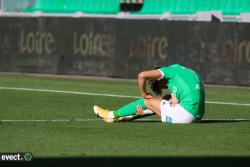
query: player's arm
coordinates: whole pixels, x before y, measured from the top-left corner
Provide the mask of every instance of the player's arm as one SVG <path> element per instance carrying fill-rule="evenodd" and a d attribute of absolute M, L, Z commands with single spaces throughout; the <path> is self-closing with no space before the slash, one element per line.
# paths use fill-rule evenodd
<path fill-rule="evenodd" d="M 152 79 L 161 79 L 162 77 L 162 75 L 160 71 L 156 70 L 150 70 L 148 71 L 144 71 L 139 73 L 138 77 L 138 81 L 139 87 L 141 93 L 141 97 L 146 98 L 144 99 L 149 99 L 153 97 L 153 96 L 146 91 L 146 81 Z"/>

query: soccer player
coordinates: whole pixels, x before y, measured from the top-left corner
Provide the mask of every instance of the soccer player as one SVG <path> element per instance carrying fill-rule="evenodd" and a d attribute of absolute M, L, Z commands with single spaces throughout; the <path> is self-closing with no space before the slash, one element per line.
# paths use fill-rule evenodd
<path fill-rule="evenodd" d="M 205 102 L 205 89 L 204 84 L 197 72 L 178 64 L 167 66 L 156 69 L 140 72 L 138 76 L 138 81 L 139 87 L 141 94 L 141 98 L 116 110 L 112 111 L 106 110 L 97 106 L 94 106 L 94 112 L 99 116 L 106 122 L 113 122 L 116 120 L 121 120 L 129 116 L 132 117 L 138 115 L 150 114 L 154 113 L 161 117 L 161 122 L 174 123 L 188 123 L 199 122 L 202 118 L 204 114 Z M 166 98 L 158 98 L 147 92 L 146 87 L 147 81 L 150 81 L 152 91 L 158 95 L 162 94 L 162 89 L 167 88 L 171 94 Z"/>

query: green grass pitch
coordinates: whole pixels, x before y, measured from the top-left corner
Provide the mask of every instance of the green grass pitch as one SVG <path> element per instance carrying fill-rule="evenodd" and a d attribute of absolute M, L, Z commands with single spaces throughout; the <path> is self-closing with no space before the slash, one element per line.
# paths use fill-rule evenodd
<path fill-rule="evenodd" d="M 139 96 L 137 83 L 132 81 L 120 80 L 93 79 L 66 77 L 68 78 L 6 74 L 0 74 L 0 132 L 0 152 L 30 152 L 36 157 L 146 157 L 176 157 L 180 156 L 184 157 L 221 156 L 250 156 L 250 88 L 219 87 L 211 86 L 206 87 L 206 110 L 203 123 L 197 124 L 181 124 L 181 125 L 161 123 L 157 116 L 150 116 L 141 121 L 135 122 L 117 122 L 108 124 L 97 118 L 92 111 L 92 107 L 96 104 L 111 110 L 115 109 L 136 99 L 132 97 L 101 96 L 98 94 L 126 95 L 131 96 Z M 27 88 L 30 90 L 15 90 L 11 88 Z M 215 104 L 215 102 L 225 102 L 230 104 Z M 51 91 L 36 91 L 41 89 Z M 55 92 L 56 90 L 66 92 Z M 243 104 L 247 105 L 238 105 L 238 103 Z"/>

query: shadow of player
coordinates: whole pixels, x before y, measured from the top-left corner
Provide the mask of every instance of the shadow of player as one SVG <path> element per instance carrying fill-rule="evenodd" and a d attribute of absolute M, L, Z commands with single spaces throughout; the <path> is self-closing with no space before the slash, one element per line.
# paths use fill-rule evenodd
<path fill-rule="evenodd" d="M 235 123 L 246 122 L 250 122 L 250 119 L 203 119 L 205 120 L 200 120 L 202 121 L 198 122 L 199 125 L 199 123 L 204 124 L 219 123 Z M 134 123 L 137 122 L 152 123 L 158 123 L 162 121 L 159 119 L 145 119 L 143 118 L 147 116 L 137 116 L 132 119 L 133 120 L 127 121 L 119 121 L 122 122 L 130 122 Z"/>

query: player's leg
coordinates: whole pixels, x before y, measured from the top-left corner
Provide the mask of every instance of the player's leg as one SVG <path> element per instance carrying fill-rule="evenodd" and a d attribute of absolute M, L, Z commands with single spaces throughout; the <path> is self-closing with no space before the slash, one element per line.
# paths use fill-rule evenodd
<path fill-rule="evenodd" d="M 160 116 L 160 107 L 161 99 L 155 98 L 151 99 L 144 99 L 144 105 L 149 109 L 146 109 L 139 105 L 137 105 L 136 115 L 131 116 L 119 117 L 118 120 L 123 121 L 130 121 L 136 119 L 142 118 L 146 116 L 154 115 L 155 113 Z"/>
<path fill-rule="evenodd" d="M 137 108 L 140 107 L 141 107 L 141 109 L 145 110 L 149 109 L 145 106 L 144 101 L 144 100 L 145 99 L 141 98 L 124 106 L 118 109 L 113 111 L 114 117 L 116 118 L 128 116 L 135 115 L 137 115 Z"/>
<path fill-rule="evenodd" d="M 193 116 L 187 111 L 179 104 L 174 105 L 176 106 L 171 106 L 169 102 L 170 101 L 162 100 L 161 105 L 161 120 L 162 122 L 173 123 L 188 123 L 197 122 L 196 118 Z"/>
<path fill-rule="evenodd" d="M 109 111 L 101 108 L 97 106 L 94 106 L 94 112 L 99 116 L 105 121 L 108 122 L 112 122 L 116 119 L 120 118 L 121 117 L 132 116 L 136 116 L 137 111 L 137 107 L 140 106 L 143 110 L 147 110 L 147 108 L 144 103 L 144 99 L 142 98 L 141 98 L 118 109 L 113 111 Z"/>
<path fill-rule="evenodd" d="M 136 115 L 132 115 L 128 116 L 120 117 L 115 120 L 123 122 L 128 122 L 139 119 L 144 118 L 148 116 L 151 116 L 155 114 L 155 113 L 148 109 L 144 110 L 140 107 L 142 106 L 137 106 L 137 111 Z"/>
<path fill-rule="evenodd" d="M 198 120 L 181 106 L 180 104 L 176 104 L 175 106 L 171 106 L 170 102 L 169 101 L 156 98 L 152 98 L 154 99 L 146 99 L 144 100 L 145 106 L 149 109 L 154 112 L 161 117 L 162 122 L 175 123 L 187 123 L 198 122 Z"/>
<path fill-rule="evenodd" d="M 161 98 L 155 98 L 151 99 L 144 99 L 144 103 L 148 109 L 144 110 L 142 108 L 139 104 L 137 107 L 137 111 L 136 115 L 133 115 L 121 117 L 118 118 L 118 121 L 130 121 L 135 119 L 139 119 L 144 117 L 154 115 L 156 112 L 157 114 L 157 115 L 161 116 L 160 105 L 162 100 Z M 162 99 L 168 100 L 171 98 L 171 95 L 166 95 L 162 97 L 164 98 Z"/>
<path fill-rule="evenodd" d="M 162 99 L 158 98 L 154 98 L 150 99 L 146 99 L 144 100 L 145 106 L 156 114 L 160 116 L 161 116 L 161 103 Z"/>

